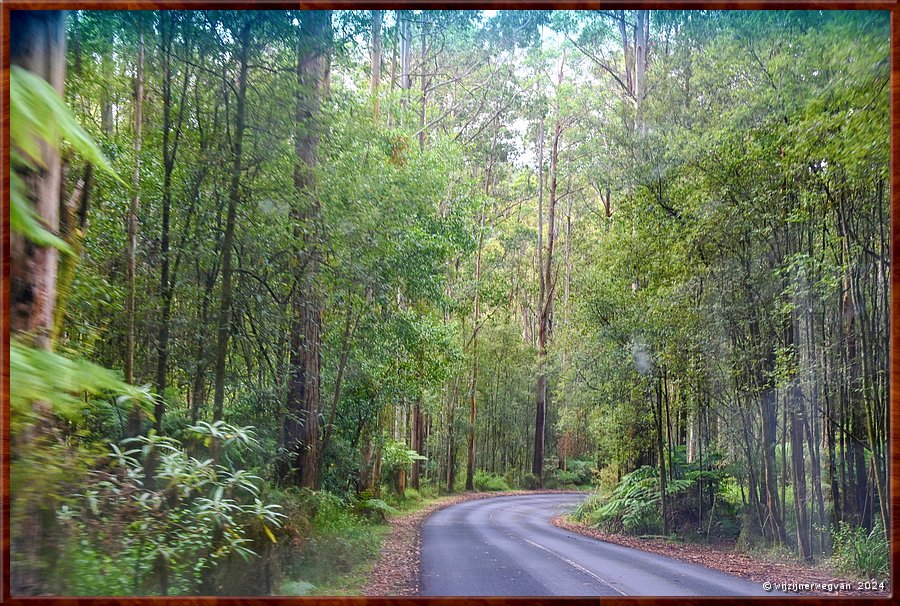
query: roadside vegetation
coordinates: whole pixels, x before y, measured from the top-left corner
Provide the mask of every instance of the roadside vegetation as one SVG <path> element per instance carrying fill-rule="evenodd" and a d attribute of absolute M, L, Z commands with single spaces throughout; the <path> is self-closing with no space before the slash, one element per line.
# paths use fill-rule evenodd
<path fill-rule="evenodd" d="M 612 534 L 626 534 L 638 537 L 730 547 L 735 551 L 764 559 L 781 560 L 785 558 L 803 561 L 788 546 L 771 544 L 753 534 L 743 506 L 737 482 L 722 465 L 705 472 L 696 464 L 686 464 L 683 451 L 675 450 L 673 478 L 666 485 L 666 493 L 669 503 L 670 531 L 665 535 L 661 517 L 659 477 L 657 468 L 645 466 L 623 476 L 619 482 L 605 481 L 568 516 L 574 522 Z M 820 559 L 837 571 L 861 579 L 884 579 L 890 574 L 890 547 L 879 524 L 869 531 L 842 522 L 832 529 L 833 543 L 830 547 L 830 554 Z"/>

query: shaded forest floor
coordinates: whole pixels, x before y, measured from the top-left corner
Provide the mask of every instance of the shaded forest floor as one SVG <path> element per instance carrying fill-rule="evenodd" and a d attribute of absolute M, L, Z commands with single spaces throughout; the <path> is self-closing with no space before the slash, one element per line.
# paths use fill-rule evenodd
<path fill-rule="evenodd" d="M 866 591 L 856 588 L 861 580 L 836 571 L 827 563 L 808 565 L 782 557 L 777 561 L 734 551 L 732 546 L 701 543 L 682 543 L 656 538 L 645 538 L 629 535 L 604 532 L 596 528 L 573 522 L 565 516 L 551 519 L 551 523 L 562 529 L 600 540 L 696 564 L 759 583 L 804 583 L 824 585 L 851 584 L 851 590 L 824 591 L 820 590 L 788 592 L 801 595 L 838 596 L 856 596 L 865 595 L 890 596 L 890 588 Z"/>

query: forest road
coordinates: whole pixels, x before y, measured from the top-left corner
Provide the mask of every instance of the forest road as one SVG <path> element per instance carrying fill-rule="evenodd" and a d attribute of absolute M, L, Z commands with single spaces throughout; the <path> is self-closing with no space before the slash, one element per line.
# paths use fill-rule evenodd
<path fill-rule="evenodd" d="M 549 520 L 570 511 L 586 495 L 570 494 L 537 494 L 469 501 L 437 511 L 428 518 L 423 528 L 420 573 L 420 595 L 429 596 L 633 596 L 713 596 L 772 595 L 778 592 L 766 592 L 760 584 L 704 567 L 574 534 L 552 525 Z"/>

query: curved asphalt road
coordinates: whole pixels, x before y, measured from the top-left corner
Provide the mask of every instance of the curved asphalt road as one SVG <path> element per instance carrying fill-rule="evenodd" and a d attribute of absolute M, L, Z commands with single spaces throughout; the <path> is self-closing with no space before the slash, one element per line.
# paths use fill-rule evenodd
<path fill-rule="evenodd" d="M 549 520 L 572 509 L 583 496 L 575 494 L 538 494 L 469 501 L 440 510 L 429 517 L 422 529 L 421 596 L 614 596 L 618 595 L 675 596 L 772 595 L 777 592 L 766 592 L 759 584 L 704 567 L 574 534 L 552 525 Z"/>

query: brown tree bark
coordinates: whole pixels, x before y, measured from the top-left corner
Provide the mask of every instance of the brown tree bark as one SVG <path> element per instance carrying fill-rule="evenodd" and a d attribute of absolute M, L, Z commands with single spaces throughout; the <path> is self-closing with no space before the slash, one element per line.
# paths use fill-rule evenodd
<path fill-rule="evenodd" d="M 425 417 L 425 413 L 422 408 L 422 399 L 420 395 L 413 408 L 412 449 L 421 455 L 426 456 L 425 447 L 427 439 Z M 420 489 L 422 470 L 422 461 L 416 459 L 412 464 L 410 472 L 410 486 L 416 490 Z"/>
<path fill-rule="evenodd" d="M 317 470 L 319 429 L 322 323 L 322 301 L 318 283 L 318 271 L 320 248 L 319 202 L 317 197 L 315 172 L 320 128 L 320 109 L 329 89 L 331 38 L 331 11 L 310 11 L 305 13 L 300 28 L 297 71 L 298 92 L 296 118 L 298 129 L 295 145 L 296 160 L 293 184 L 300 200 L 293 212 L 297 245 L 297 281 L 291 306 L 290 353 L 287 405 L 283 428 L 285 454 L 279 459 L 278 472 L 283 481 L 303 487 L 315 488 L 317 484 Z"/>
<path fill-rule="evenodd" d="M 768 389 L 761 395 L 760 404 L 762 427 L 763 449 L 764 453 L 763 462 L 763 481 L 767 516 L 764 524 L 764 528 L 771 528 L 770 534 L 778 543 L 784 543 L 786 539 L 781 510 L 778 497 L 777 474 L 775 454 L 777 439 L 777 420 L 776 416 L 777 408 L 777 400 L 774 389 Z"/>
<path fill-rule="evenodd" d="M 55 248 L 38 246 L 16 233 L 10 235 L 10 332 L 29 336 L 35 346 L 50 348 L 56 293 L 56 280 L 59 254 Z M 36 74 L 48 82 L 62 96 L 65 70 L 65 24 L 64 13 L 57 11 L 12 11 L 10 15 L 10 59 L 12 65 L 18 65 Z M 40 148 L 44 169 L 38 173 L 25 176 L 30 201 L 48 230 L 55 234 L 59 228 L 60 187 L 62 171 L 59 156 L 49 144 L 41 143 Z"/>
<path fill-rule="evenodd" d="M 536 390 L 537 394 L 532 472 L 537 479 L 538 486 L 543 486 L 543 473 L 547 391 L 546 362 L 550 334 L 555 282 L 553 278 L 553 259 L 556 236 L 556 214 L 558 175 L 559 143 L 563 128 L 558 97 L 557 96 L 555 125 L 551 143 L 549 176 L 546 260 L 541 259 L 543 251 L 539 250 L 539 269 L 543 271 L 540 280 L 538 318 L 539 373 Z M 566 57 L 564 52 L 559 66 L 557 87 L 562 86 Z M 539 216 L 539 231 L 543 220 Z"/>
<path fill-rule="evenodd" d="M 55 307 L 58 253 L 55 248 L 38 246 L 18 233 L 12 231 L 9 244 L 10 334 L 29 342 L 36 347 L 50 349 Z M 9 11 L 10 63 L 30 71 L 45 80 L 62 96 L 65 72 L 65 13 L 61 11 Z M 54 515 L 53 508 L 45 509 L 29 501 L 18 514 L 19 526 L 9 539 L 10 566 L 9 591 L 15 595 L 35 595 L 40 593 L 39 557 L 43 550 L 56 550 L 46 530 Z M 39 148 L 43 167 L 41 171 L 22 176 L 26 184 L 28 197 L 33 209 L 51 232 L 56 232 L 59 226 L 60 188 L 62 170 L 59 156 L 50 144 L 41 142 Z M 49 423 L 37 423 L 35 432 L 24 436 L 20 435 L 12 447 L 14 457 L 17 449 L 42 448 L 38 441 L 51 439 L 46 434 Z M 45 404 L 34 402 L 34 409 L 41 418 L 49 418 L 50 414 Z"/>

